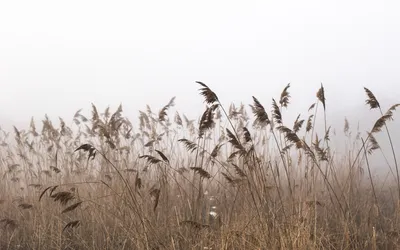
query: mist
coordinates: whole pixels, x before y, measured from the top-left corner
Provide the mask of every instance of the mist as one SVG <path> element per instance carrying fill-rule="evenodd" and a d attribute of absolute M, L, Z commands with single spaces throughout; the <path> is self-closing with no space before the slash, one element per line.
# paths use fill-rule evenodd
<path fill-rule="evenodd" d="M 316 99 L 315 95 L 321 84 L 325 87 L 328 124 L 342 131 L 345 117 L 355 130 L 359 122 L 363 133 L 372 126 L 380 114 L 369 112 L 363 87 L 369 87 L 386 108 L 399 101 L 400 91 L 399 86 L 400 50 L 398 46 L 400 38 L 400 19 L 397 14 L 399 3 L 395 1 L 337 1 L 329 3 L 317 1 L 285 1 L 273 2 L 259 1 L 243 4 L 230 1 L 203 1 L 197 4 L 177 1 L 151 3 L 123 2 L 110 4 L 99 1 L 72 1 L 65 3 L 49 1 L 4 2 L 0 4 L 0 81 L 2 93 L 0 100 L 0 125 L 8 130 L 14 125 L 21 128 L 27 127 L 32 116 L 39 124 L 46 114 L 53 120 L 61 117 L 70 122 L 76 110 L 83 109 L 83 113 L 89 114 L 92 102 L 102 111 L 108 106 L 115 109 L 119 104 L 123 105 L 125 115 L 135 122 L 139 110 L 144 110 L 147 104 L 157 111 L 176 95 L 176 110 L 192 118 L 198 118 L 206 107 L 198 93 L 198 86 L 194 81 L 202 81 L 216 92 L 224 106 L 250 104 L 254 95 L 266 106 L 270 108 L 272 98 L 277 99 L 285 86 L 290 83 L 291 105 L 285 113 L 291 123 L 298 114 L 307 115 L 307 109 Z M 399 136 L 398 125 L 391 125 L 394 134 Z"/>

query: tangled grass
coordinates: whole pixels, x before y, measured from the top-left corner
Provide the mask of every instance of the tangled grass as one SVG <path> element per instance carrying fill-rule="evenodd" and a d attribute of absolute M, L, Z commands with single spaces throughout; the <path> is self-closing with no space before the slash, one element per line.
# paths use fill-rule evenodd
<path fill-rule="evenodd" d="M 83 116 L 80 110 L 73 116 L 73 124 L 69 127 L 61 117 L 57 128 L 47 116 L 42 122 L 42 130 L 38 131 L 33 120 L 27 130 L 14 129 L 14 140 L 2 130 L 0 154 L 0 249 L 400 249 L 400 181 L 397 161 L 387 123 L 391 120 L 398 105 L 394 105 L 384 113 L 377 99 L 371 91 L 365 88 L 368 106 L 379 111 L 381 115 L 369 132 L 354 139 L 353 151 L 344 155 L 337 155 L 330 142 L 331 131 L 326 122 L 325 90 L 322 84 L 304 119 L 300 114 L 291 126 L 284 120 L 283 112 L 290 104 L 290 85 L 285 86 L 278 100 L 272 99 L 271 110 L 267 110 L 262 102 L 255 97 L 249 108 L 254 118 L 250 118 L 245 106 L 236 107 L 232 104 L 227 112 L 216 95 L 205 83 L 198 82 L 206 108 L 199 120 L 191 120 L 177 112 L 170 116 L 169 111 L 174 104 L 175 97 L 157 113 L 149 108 L 139 112 L 139 123 L 136 127 L 124 116 L 121 105 L 114 113 L 108 108 L 101 114 L 93 104 L 91 118 Z M 393 164 L 388 163 L 393 181 L 380 181 L 373 179 L 368 158 L 381 148 L 374 135 L 385 132 L 392 150 Z M 322 120 L 324 129 L 321 136 L 315 128 L 318 120 Z M 348 134 L 349 126 L 346 119 L 344 132 Z"/>

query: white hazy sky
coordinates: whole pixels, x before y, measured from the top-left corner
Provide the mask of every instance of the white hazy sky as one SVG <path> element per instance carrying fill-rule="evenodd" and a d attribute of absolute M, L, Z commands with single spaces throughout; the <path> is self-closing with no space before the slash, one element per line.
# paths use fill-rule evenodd
<path fill-rule="evenodd" d="M 368 109 L 363 106 L 365 96 L 362 87 L 367 86 L 387 105 L 400 101 L 400 28 L 400 1 L 350 1 L 346 0 L 322 1 L 150 1 L 0 1 L 0 123 L 9 121 L 18 122 L 28 121 L 31 116 L 41 120 L 46 112 L 52 117 L 61 116 L 68 119 L 80 108 L 89 113 L 92 101 L 102 109 L 109 105 L 115 109 L 122 102 L 126 114 L 134 119 L 147 103 L 156 111 L 174 96 L 179 110 L 196 118 L 203 110 L 202 98 L 198 95 L 196 81 L 202 81 L 210 86 L 225 104 L 243 102 L 249 105 L 252 95 L 256 95 L 265 106 L 270 106 L 272 96 L 278 98 L 283 87 L 290 82 L 296 112 L 305 112 L 315 97 L 315 93 L 322 81 L 326 89 L 328 108 L 332 113 L 338 113 L 345 109 Z M 340 113 L 340 119 L 346 115 L 351 113 Z"/>

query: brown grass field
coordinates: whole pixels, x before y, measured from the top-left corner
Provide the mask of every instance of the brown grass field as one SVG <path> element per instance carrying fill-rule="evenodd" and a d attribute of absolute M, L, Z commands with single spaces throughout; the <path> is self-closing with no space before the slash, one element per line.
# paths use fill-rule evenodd
<path fill-rule="evenodd" d="M 336 154 L 330 140 L 332 134 L 326 119 L 325 91 L 322 85 L 317 92 L 315 101 L 305 113 L 289 123 L 282 116 L 290 104 L 290 85 L 286 86 L 279 97 L 267 103 L 254 97 L 251 106 L 223 108 L 216 94 L 205 83 L 197 82 L 201 97 L 207 106 L 199 120 L 191 120 L 182 114 L 170 112 L 174 98 L 158 112 L 153 112 L 150 107 L 141 112 L 136 125 L 123 116 L 122 106 L 112 112 L 109 108 L 100 113 L 93 104 L 91 117 L 87 118 L 78 111 L 69 126 L 61 118 L 56 125 L 47 117 L 42 121 L 41 131 L 37 130 L 33 119 L 28 129 L 14 128 L 13 132 L 0 131 L 0 249 L 200 249 L 373 249 L 400 249 L 400 183 L 398 165 L 390 131 L 387 125 L 393 118 L 397 104 L 384 111 L 372 92 L 365 88 L 366 103 L 372 112 L 378 112 L 382 118 L 371 122 L 371 130 L 352 139 L 351 150 L 343 155 Z M 381 154 L 380 147 L 375 137 L 379 132 L 392 150 L 387 152 L 389 175 L 386 180 L 375 179 L 368 161 L 373 154 Z M 346 121 L 343 132 L 348 134 L 349 127 Z M 318 133 L 317 124 L 325 129 Z"/>

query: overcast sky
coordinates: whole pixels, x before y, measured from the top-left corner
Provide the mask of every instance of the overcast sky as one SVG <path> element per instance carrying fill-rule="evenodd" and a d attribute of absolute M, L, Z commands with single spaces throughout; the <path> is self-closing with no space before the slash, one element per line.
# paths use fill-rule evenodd
<path fill-rule="evenodd" d="M 203 108 L 203 99 L 198 95 L 196 81 L 202 81 L 210 86 L 225 104 L 242 102 L 249 104 L 253 94 L 266 106 L 270 105 L 272 96 L 277 98 L 287 83 L 291 83 L 291 94 L 295 112 L 305 112 L 314 99 L 321 82 L 325 85 L 328 108 L 332 114 L 339 113 L 340 118 L 353 114 L 360 114 L 357 109 L 365 109 L 363 86 L 370 88 L 386 106 L 400 101 L 400 32 L 399 1 L 351 1 L 345 0 L 323 1 L 136 1 L 0 1 L 0 123 L 29 121 L 31 115 L 40 120 L 46 113 L 53 117 L 61 116 L 69 120 L 78 108 L 89 113 L 92 101 L 102 109 L 109 105 L 115 109 L 122 102 L 126 115 L 136 119 L 139 109 L 144 109 L 147 103 L 157 111 L 175 95 L 178 110 L 197 118 Z"/>

